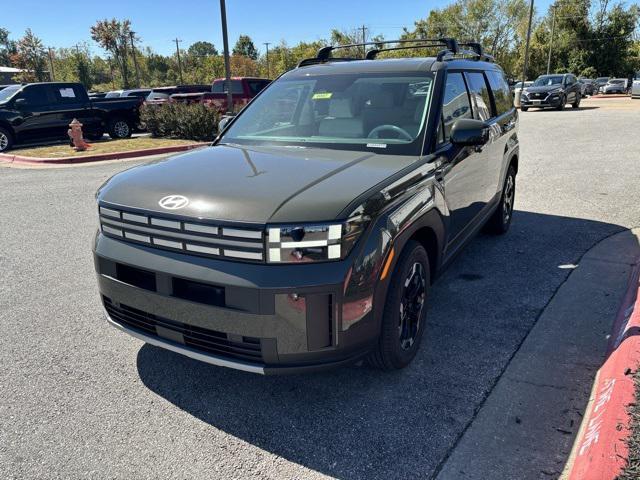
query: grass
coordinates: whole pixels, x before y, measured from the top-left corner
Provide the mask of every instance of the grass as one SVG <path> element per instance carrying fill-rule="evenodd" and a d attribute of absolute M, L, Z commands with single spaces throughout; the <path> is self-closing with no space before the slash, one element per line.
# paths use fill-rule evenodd
<path fill-rule="evenodd" d="M 631 404 L 628 409 L 630 420 L 630 435 L 627 442 L 629 453 L 626 465 L 616 480 L 636 480 L 640 478 L 640 365 L 634 374 L 635 394 L 635 403 Z"/>
<path fill-rule="evenodd" d="M 139 137 L 119 140 L 114 140 L 105 138 L 99 141 L 87 141 L 92 147 L 84 151 L 76 152 L 68 143 L 52 145 L 14 149 L 10 153 L 23 156 L 46 158 L 75 157 L 80 157 L 90 155 L 108 153 L 116 153 L 153 148 L 183 145 L 198 143 L 191 140 L 168 139 L 162 138 L 154 138 L 143 136 Z"/>

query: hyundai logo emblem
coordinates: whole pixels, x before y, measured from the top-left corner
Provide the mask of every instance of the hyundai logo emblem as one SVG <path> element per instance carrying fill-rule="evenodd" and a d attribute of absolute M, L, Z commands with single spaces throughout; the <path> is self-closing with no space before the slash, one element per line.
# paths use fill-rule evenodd
<path fill-rule="evenodd" d="M 189 204 L 189 200 L 187 197 L 180 195 L 169 195 L 164 197 L 158 202 L 161 207 L 168 210 L 175 210 L 180 209 L 185 207 Z"/>

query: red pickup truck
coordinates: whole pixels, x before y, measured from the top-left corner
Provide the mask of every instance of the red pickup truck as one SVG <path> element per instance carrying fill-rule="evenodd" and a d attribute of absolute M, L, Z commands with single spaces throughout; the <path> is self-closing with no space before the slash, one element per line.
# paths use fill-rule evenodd
<path fill-rule="evenodd" d="M 186 103 L 202 103 L 217 109 L 221 113 L 227 112 L 227 95 L 226 80 L 222 78 L 214 80 L 212 87 L 211 92 L 199 93 L 175 94 L 170 96 L 170 101 Z M 264 78 L 242 77 L 232 77 L 231 82 L 231 91 L 233 103 L 233 111 L 237 112 L 241 109 L 264 88 L 272 81 Z"/>

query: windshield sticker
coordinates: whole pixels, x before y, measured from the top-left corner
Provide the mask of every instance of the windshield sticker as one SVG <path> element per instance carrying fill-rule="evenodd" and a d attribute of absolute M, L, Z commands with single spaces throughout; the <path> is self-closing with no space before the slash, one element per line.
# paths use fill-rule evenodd
<path fill-rule="evenodd" d="M 320 100 L 331 99 L 332 95 L 332 92 L 317 92 L 319 93 L 315 93 L 312 97 L 313 100 Z"/>
<path fill-rule="evenodd" d="M 367 143 L 366 146 L 370 148 L 387 148 L 387 144 L 375 143 Z"/>

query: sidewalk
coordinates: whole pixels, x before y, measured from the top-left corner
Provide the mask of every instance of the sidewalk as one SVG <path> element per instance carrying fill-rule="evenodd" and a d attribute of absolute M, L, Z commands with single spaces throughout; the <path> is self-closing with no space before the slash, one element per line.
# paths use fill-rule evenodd
<path fill-rule="evenodd" d="M 497 382 L 484 403 L 439 470 L 438 480 L 461 479 L 524 479 L 557 478 L 561 475 L 579 429 L 588 403 L 595 375 L 606 357 L 608 340 L 618 308 L 624 296 L 634 264 L 640 254 L 639 229 L 619 233 L 600 242 L 584 255 L 577 266 L 555 294 Z"/>

